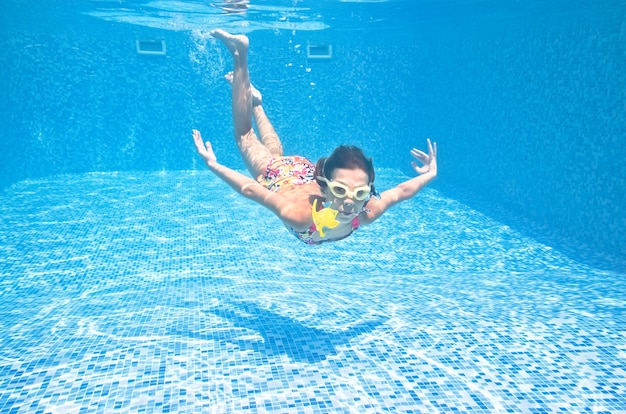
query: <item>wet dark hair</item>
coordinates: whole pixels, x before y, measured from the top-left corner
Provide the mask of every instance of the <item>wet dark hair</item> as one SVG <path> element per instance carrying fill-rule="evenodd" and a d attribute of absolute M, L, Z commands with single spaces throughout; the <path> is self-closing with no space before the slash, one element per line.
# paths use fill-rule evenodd
<path fill-rule="evenodd" d="M 331 179 L 333 171 L 338 168 L 347 169 L 362 169 L 368 176 L 368 184 L 372 184 L 372 194 L 377 195 L 373 184 L 375 177 L 372 158 L 367 158 L 361 149 L 355 146 L 341 145 L 335 149 L 328 158 L 324 157 L 319 159 L 316 165 L 316 177 L 321 176 L 328 179 Z M 316 178 L 317 182 L 323 190 L 327 186 L 325 182 Z"/>

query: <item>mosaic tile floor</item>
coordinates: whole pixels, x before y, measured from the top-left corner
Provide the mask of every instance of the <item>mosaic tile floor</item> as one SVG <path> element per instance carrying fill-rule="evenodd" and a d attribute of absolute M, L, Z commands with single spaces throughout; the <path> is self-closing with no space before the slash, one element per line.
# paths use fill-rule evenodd
<path fill-rule="evenodd" d="M 326 413 L 541 412 L 626 412 L 626 275 L 592 269 L 430 189 L 346 241 L 314 248 L 301 244 L 264 211 L 230 191 L 207 172 L 89 174 L 21 182 L 0 193 L 0 413 L 231 412 Z M 380 189 L 399 181 L 392 170 L 376 173 Z"/>

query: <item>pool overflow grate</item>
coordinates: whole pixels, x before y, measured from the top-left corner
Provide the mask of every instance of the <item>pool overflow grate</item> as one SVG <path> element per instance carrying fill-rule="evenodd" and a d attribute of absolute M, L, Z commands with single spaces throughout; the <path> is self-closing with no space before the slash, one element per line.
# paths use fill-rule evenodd
<path fill-rule="evenodd" d="M 147 55 L 166 55 L 166 44 L 164 40 L 136 40 L 136 50 L 138 54 Z"/>

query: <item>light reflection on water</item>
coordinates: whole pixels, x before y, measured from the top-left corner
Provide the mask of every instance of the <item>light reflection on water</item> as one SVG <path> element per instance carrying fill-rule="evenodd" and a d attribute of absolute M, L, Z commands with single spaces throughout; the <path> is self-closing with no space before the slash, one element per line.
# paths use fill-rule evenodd
<path fill-rule="evenodd" d="M 117 7 L 100 8 L 85 13 L 91 16 L 118 23 L 126 23 L 165 30 L 182 31 L 196 30 L 219 27 L 233 32 L 246 33 L 261 29 L 309 31 L 322 30 L 330 27 L 323 20 L 323 16 L 307 7 L 299 6 L 297 2 L 290 6 L 278 5 L 248 4 L 246 8 L 233 8 L 233 3 L 223 3 L 168 1 L 154 1 L 144 4 L 129 4 L 125 3 Z"/>

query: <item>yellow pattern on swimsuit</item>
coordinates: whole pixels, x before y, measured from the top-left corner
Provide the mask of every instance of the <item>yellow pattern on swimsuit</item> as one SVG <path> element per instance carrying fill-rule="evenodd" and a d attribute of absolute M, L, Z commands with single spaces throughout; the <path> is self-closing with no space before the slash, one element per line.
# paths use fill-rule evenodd
<path fill-rule="evenodd" d="M 323 208 L 318 211 L 317 208 L 317 199 L 315 199 L 312 206 L 312 218 L 320 238 L 325 238 L 324 228 L 332 229 L 338 226 L 341 223 L 335 219 L 339 211 L 330 208 L 330 207 Z"/>

